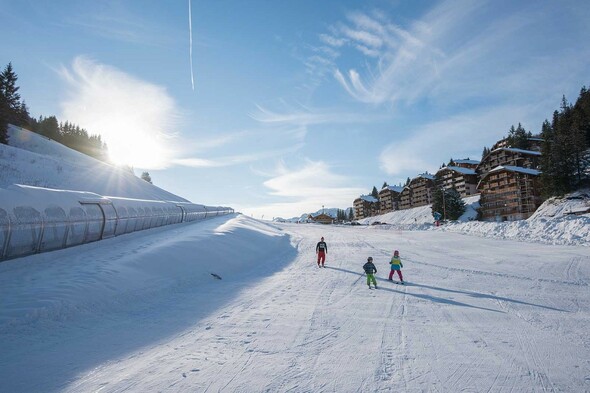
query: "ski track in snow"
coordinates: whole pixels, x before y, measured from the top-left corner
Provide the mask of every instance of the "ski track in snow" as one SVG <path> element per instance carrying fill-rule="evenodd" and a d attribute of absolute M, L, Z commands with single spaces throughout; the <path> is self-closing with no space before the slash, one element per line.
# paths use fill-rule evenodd
<path fill-rule="evenodd" d="M 96 308 L 94 316 L 69 310 L 65 320 L 23 317 L 19 322 L 0 326 L 0 344 L 10 344 L 0 359 L 0 376 L 9 391 L 114 392 L 170 391 L 177 392 L 590 392 L 590 342 L 586 335 L 590 320 L 588 281 L 590 277 L 590 248 L 554 246 L 465 237 L 454 233 L 371 231 L 364 228 L 287 224 L 279 224 L 280 232 L 289 235 L 292 251 L 271 246 L 282 237 L 264 244 L 253 264 L 220 271 L 223 280 L 212 280 L 208 272 L 175 285 L 153 290 L 138 288 L 110 310 L 105 306 Z M 146 259 L 161 236 L 174 243 L 174 238 L 161 231 L 129 250 L 115 246 L 112 254 L 104 253 L 93 274 L 116 275 L 115 264 L 101 268 L 101 263 L 123 260 L 139 253 Z M 400 249 L 406 286 L 388 283 L 389 259 L 394 249 Z M 375 259 L 379 289 L 369 291 L 361 268 L 369 255 Z M 315 246 L 323 235 L 329 245 L 325 268 L 317 268 Z M 70 274 L 83 285 L 92 269 Z M 14 260 L 3 274 L 16 274 L 20 271 Z M 248 256 L 248 244 L 231 255 Z M 91 253 L 97 246 L 81 250 L 76 254 Z M 56 268 L 65 276 L 70 265 Z"/>

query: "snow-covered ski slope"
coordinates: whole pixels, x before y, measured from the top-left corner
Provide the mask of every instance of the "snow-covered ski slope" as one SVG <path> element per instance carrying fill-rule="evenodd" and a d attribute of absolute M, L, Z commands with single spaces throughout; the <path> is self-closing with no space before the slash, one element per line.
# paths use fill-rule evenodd
<path fill-rule="evenodd" d="M 8 392 L 533 392 L 590 392 L 590 247 L 551 245 L 476 237 L 441 231 L 406 231 L 376 227 L 347 227 L 295 224 L 268 224 L 237 214 L 199 223 L 137 233 L 82 246 L 0 263 L 0 390 Z M 386 282 L 392 250 L 400 250 L 406 287 Z M 376 261 L 379 290 L 368 290 L 361 267 L 369 255 Z M 329 246 L 325 270 L 316 268 L 314 247 L 323 235 Z"/>
<path fill-rule="evenodd" d="M 103 196 L 121 197 L 141 199 L 189 202 L 188 200 L 162 189 L 141 179 L 130 172 L 110 165 L 69 148 L 57 142 L 27 130 L 10 125 L 8 131 L 10 145 L 0 144 L 0 188 L 6 188 L 14 184 L 20 184 L 64 190 L 93 192 Z"/>

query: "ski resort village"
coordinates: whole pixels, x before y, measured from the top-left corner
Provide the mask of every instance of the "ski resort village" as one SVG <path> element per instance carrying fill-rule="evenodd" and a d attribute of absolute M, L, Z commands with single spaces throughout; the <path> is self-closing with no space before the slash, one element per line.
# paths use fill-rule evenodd
<path fill-rule="evenodd" d="M 590 2 L 579 0 L 466 1 L 462 0 L 404 1 L 152 1 L 0 1 L 2 49 L 0 53 L 0 393 L 230 392 L 243 393 L 590 393 L 590 54 Z"/>

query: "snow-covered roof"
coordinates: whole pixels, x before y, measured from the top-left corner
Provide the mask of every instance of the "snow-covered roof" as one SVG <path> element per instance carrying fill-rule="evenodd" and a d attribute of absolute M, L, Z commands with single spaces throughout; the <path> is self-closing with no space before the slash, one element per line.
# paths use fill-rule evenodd
<path fill-rule="evenodd" d="M 450 170 L 458 172 L 463 174 L 474 175 L 476 174 L 475 170 L 470 168 L 459 167 L 455 166 L 448 166 L 446 167 L 441 169 L 440 171 L 447 169 Z"/>
<path fill-rule="evenodd" d="M 365 201 L 369 202 L 374 203 L 378 202 L 378 199 L 377 199 L 371 195 L 361 195 L 359 198 Z"/>
<path fill-rule="evenodd" d="M 453 160 L 454 163 L 469 164 L 475 164 L 475 165 L 480 163 L 480 161 L 478 160 L 463 159 L 459 159 L 457 160 Z"/>
<path fill-rule="evenodd" d="M 504 170 L 532 175 L 536 176 L 541 174 L 541 171 L 533 169 L 514 166 L 499 166 L 489 171 L 488 173 L 500 171 Z"/>
<path fill-rule="evenodd" d="M 421 177 L 427 179 L 434 180 L 435 178 L 435 176 L 431 174 L 427 173 L 422 173 L 424 174 L 420 174 L 416 177 Z"/>
<path fill-rule="evenodd" d="M 493 152 L 495 152 L 501 150 L 503 150 L 520 153 L 523 154 L 527 154 L 532 155 L 541 156 L 541 153 L 537 151 L 526 150 L 522 149 L 505 147 L 503 147 L 493 150 Z"/>
<path fill-rule="evenodd" d="M 382 190 L 387 189 L 391 191 L 398 192 L 398 193 L 402 192 L 402 191 L 404 187 L 400 186 L 387 186 L 382 189 Z"/>

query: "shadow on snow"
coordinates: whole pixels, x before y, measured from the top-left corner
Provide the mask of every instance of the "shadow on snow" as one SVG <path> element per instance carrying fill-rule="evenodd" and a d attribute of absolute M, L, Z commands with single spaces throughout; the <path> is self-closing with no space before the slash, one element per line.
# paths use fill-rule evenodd
<path fill-rule="evenodd" d="M 419 287 L 438 291 L 461 294 L 476 298 L 495 300 L 508 302 L 562 312 L 567 312 L 567 310 L 541 305 L 493 295 L 469 291 L 457 290 L 421 284 L 411 283 L 406 282 L 405 287 Z M 402 291 L 387 287 L 379 286 L 379 290 L 384 290 L 397 293 L 404 294 L 438 303 L 448 304 L 465 307 L 475 308 L 494 312 L 505 313 L 502 311 L 483 307 L 475 306 L 469 304 L 431 295 L 412 293 L 413 292 Z M 357 275 L 361 277 L 366 275 L 365 274 L 337 267 L 326 266 L 326 268 L 344 272 Z M 391 281 L 383 278 L 376 277 L 377 281 L 386 283 Z"/>

